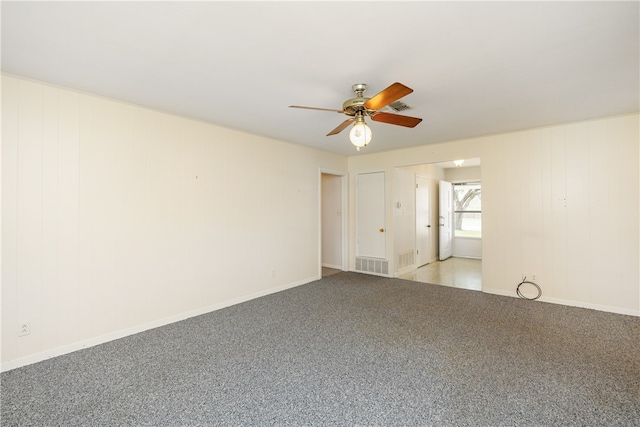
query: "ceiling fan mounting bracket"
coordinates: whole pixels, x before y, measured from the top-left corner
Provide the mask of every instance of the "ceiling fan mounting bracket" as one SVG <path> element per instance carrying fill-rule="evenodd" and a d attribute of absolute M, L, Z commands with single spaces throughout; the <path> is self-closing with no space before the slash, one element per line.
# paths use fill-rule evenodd
<path fill-rule="evenodd" d="M 362 95 L 366 90 L 368 86 L 369 85 L 362 83 L 358 83 L 360 84 L 356 84 L 352 85 L 352 89 L 355 94 L 359 97 L 362 97 Z"/>

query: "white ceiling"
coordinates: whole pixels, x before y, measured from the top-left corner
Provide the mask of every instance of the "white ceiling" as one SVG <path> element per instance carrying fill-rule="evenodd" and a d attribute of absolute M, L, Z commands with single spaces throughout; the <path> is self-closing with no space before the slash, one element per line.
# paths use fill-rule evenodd
<path fill-rule="evenodd" d="M 324 136 L 347 117 L 337 113 L 287 108 L 291 104 L 340 109 L 344 100 L 353 97 L 352 83 L 368 83 L 370 97 L 397 80 L 415 91 L 401 100 L 414 109 L 402 113 L 425 119 L 414 129 L 369 121 L 374 137 L 361 154 L 595 118 L 639 112 L 640 73 L 639 46 L 640 2 L 152 2 L 2 2 L 2 71 L 184 115 L 252 133 L 347 155 L 357 155 L 346 130 L 336 136 Z"/>

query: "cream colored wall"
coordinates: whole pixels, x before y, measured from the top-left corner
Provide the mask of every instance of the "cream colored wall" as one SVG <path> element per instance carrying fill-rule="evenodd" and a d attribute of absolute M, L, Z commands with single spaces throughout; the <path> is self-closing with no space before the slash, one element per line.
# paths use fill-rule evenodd
<path fill-rule="evenodd" d="M 394 273 L 397 275 L 399 269 L 402 273 L 402 267 L 399 262 L 399 258 L 402 254 L 409 253 L 410 256 L 414 257 L 415 251 L 415 223 L 416 219 L 415 210 L 415 174 L 411 168 L 400 167 L 393 170 L 393 192 L 388 198 L 392 202 L 393 222 L 393 251 L 394 269 L 390 269 L 390 273 Z M 415 263 L 411 263 L 408 267 L 415 267 Z"/>
<path fill-rule="evenodd" d="M 543 291 L 543 301 L 580 306 L 627 314 L 640 315 L 640 287 L 639 264 L 640 254 L 639 115 L 630 115 L 506 134 L 353 157 L 349 158 L 349 170 L 352 175 L 361 171 L 380 170 L 391 171 L 398 166 L 445 161 L 460 158 L 480 157 L 483 189 L 483 288 L 485 292 L 515 296 L 515 288 L 525 272 L 530 277 L 534 274 Z M 389 239 L 388 254 L 394 254 L 393 240 Z M 393 221 L 388 221 L 389 236 L 393 236 Z M 393 191 L 390 181 L 386 190 Z"/>
<path fill-rule="evenodd" d="M 350 171 L 350 263 L 354 263 L 354 178 L 356 172 L 387 171 L 387 194 L 392 195 L 393 167 L 474 157 L 481 157 L 483 190 L 483 284 L 485 291 L 513 296 L 522 273 L 535 274 L 543 290 L 543 300 L 640 315 L 640 196 L 638 114 L 349 158 L 256 136 L 123 103 L 10 76 L 2 76 L 2 257 L 1 318 L 3 370 L 150 328 L 306 282 L 318 277 L 318 231 L 319 169 Z M 393 254 L 392 203 L 388 203 L 387 248 Z M 17 337 L 19 323 L 31 322 L 31 335 Z"/>
<path fill-rule="evenodd" d="M 472 167 L 464 167 L 448 168 L 444 170 L 445 180 L 451 182 L 462 182 L 469 181 L 467 182 L 479 181 L 481 177 L 481 166 L 474 166 Z"/>
<path fill-rule="evenodd" d="M 319 169 L 346 171 L 348 162 L 344 157 L 252 135 L 103 98 L 5 75 L 2 80 L 2 370 L 11 368 L 150 328 L 313 280 L 319 276 Z M 19 323 L 30 322 L 32 334 L 18 338 Z"/>

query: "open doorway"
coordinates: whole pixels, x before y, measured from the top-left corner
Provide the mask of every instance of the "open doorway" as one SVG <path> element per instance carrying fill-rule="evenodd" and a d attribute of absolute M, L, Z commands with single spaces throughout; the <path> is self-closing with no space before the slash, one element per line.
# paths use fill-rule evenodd
<path fill-rule="evenodd" d="M 467 159 L 461 164 L 453 161 L 396 168 L 394 172 L 394 204 L 397 209 L 394 216 L 394 251 L 397 258 L 395 277 L 428 283 L 474 290 L 482 290 L 481 222 L 479 205 L 481 176 L 480 171 L 480 159 Z M 410 250 L 415 250 L 415 262 L 402 264 Z M 430 243 L 434 249 L 431 253 L 423 253 Z M 443 185 L 452 190 L 444 195 L 441 189 Z M 409 188 L 415 193 L 414 200 L 410 200 Z M 469 232 L 469 227 L 477 229 L 479 233 Z M 473 186 L 462 185 L 473 181 Z M 446 253 L 442 253 L 443 246 L 447 249 Z M 414 227 L 409 227 L 413 221 Z"/>
<path fill-rule="evenodd" d="M 320 247 L 319 252 L 320 256 L 319 269 L 321 278 L 346 270 L 346 246 L 347 242 L 346 221 L 346 185 L 346 173 L 326 171 L 320 171 Z"/>
<path fill-rule="evenodd" d="M 454 257 L 450 257 L 445 260 L 437 260 L 398 277 L 402 279 L 425 283 L 433 284 L 470 290 L 482 291 L 482 263 L 480 259 Z"/>

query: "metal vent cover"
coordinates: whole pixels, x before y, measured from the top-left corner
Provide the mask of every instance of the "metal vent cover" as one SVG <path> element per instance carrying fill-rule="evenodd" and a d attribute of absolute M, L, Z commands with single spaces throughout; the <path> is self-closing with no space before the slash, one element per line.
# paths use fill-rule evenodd
<path fill-rule="evenodd" d="M 392 112 L 401 112 L 413 108 L 409 106 L 401 101 L 396 101 L 383 108 L 387 109 Z"/>
<path fill-rule="evenodd" d="M 357 271 L 370 273 L 376 275 L 389 276 L 389 265 L 388 260 L 384 259 L 369 258 L 361 257 L 356 257 L 356 266 L 355 270 Z"/>

